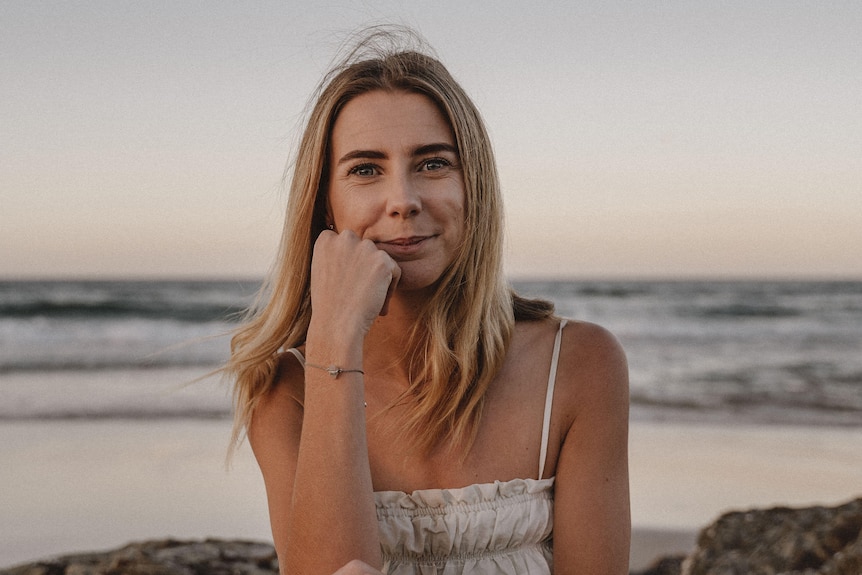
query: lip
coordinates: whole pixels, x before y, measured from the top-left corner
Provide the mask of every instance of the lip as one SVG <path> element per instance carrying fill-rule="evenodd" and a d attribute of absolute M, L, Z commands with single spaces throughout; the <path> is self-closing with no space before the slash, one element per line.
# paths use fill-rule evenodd
<path fill-rule="evenodd" d="M 379 240 L 374 243 L 380 248 L 385 251 L 391 256 L 407 256 L 412 255 L 422 250 L 429 240 L 437 236 L 419 236 L 401 237 L 385 240 Z"/>

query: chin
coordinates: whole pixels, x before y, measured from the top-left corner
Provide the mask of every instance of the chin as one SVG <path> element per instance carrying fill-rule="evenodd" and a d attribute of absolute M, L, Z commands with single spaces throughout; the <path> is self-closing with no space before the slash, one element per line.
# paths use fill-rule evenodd
<path fill-rule="evenodd" d="M 441 271 L 434 271 L 426 269 L 413 269 L 408 265 L 402 265 L 402 274 L 397 289 L 404 291 L 417 291 L 431 289 L 435 288 L 443 275 Z"/>

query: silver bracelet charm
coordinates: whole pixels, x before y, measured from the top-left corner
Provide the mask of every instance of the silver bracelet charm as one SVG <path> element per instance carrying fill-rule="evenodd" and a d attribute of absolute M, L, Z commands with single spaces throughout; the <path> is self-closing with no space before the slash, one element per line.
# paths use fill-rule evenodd
<path fill-rule="evenodd" d="M 344 369 L 334 365 L 325 366 L 319 365 L 314 364 L 306 362 L 306 367 L 310 367 L 323 370 L 327 372 L 333 379 L 337 379 L 341 373 L 358 373 L 364 376 L 364 371 L 357 369 Z"/>

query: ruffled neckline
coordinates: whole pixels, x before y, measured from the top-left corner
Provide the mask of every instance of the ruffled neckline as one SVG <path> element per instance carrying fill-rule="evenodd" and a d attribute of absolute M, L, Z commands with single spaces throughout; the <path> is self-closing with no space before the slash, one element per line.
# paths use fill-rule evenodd
<path fill-rule="evenodd" d="M 545 479 L 517 478 L 506 481 L 496 481 L 488 483 L 478 483 L 458 488 L 432 488 L 415 490 L 410 493 L 396 490 L 374 491 L 375 500 L 378 506 L 396 505 L 401 506 L 412 506 L 417 504 L 422 507 L 433 506 L 440 506 L 468 501 L 489 501 L 499 497 L 507 497 L 534 494 L 549 490 L 554 485 L 555 477 Z"/>

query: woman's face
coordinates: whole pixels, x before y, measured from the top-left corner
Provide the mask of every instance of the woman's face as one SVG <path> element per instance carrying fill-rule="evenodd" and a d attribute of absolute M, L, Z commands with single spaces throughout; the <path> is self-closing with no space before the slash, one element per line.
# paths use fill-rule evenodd
<path fill-rule="evenodd" d="M 428 97 L 419 94 L 400 91 L 373 91 L 355 97 L 344 106 L 334 124 L 331 137 L 327 218 L 337 231 L 351 230 L 361 238 L 371 240 L 394 259 L 403 271 L 398 288 L 406 290 L 426 288 L 436 282 L 453 259 L 463 239 L 465 224 L 464 209 L 465 195 L 460 160 L 452 131 L 446 119 Z"/>

